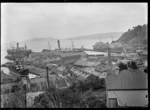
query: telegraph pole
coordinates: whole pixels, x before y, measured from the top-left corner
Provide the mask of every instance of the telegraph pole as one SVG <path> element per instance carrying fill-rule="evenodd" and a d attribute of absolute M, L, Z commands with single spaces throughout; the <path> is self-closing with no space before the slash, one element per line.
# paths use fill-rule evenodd
<path fill-rule="evenodd" d="M 48 86 L 48 90 L 50 90 L 49 79 L 48 70 L 48 66 L 46 67 L 47 75 L 47 80 Z"/>
<path fill-rule="evenodd" d="M 27 96 L 26 85 L 25 88 L 25 106 L 27 109 Z"/>
<path fill-rule="evenodd" d="M 107 43 L 108 49 L 108 63 L 110 74 L 112 71 L 112 66 L 111 57 L 111 53 L 108 41 Z"/>

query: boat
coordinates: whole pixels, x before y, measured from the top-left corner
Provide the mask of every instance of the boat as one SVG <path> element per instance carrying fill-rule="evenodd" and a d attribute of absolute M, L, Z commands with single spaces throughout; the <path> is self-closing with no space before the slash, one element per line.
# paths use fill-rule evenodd
<path fill-rule="evenodd" d="M 24 57 L 29 55 L 32 51 L 31 49 L 27 49 L 27 47 L 25 43 L 25 47 L 19 47 L 19 43 L 17 43 L 17 47 L 15 49 L 15 47 L 8 49 L 7 48 L 7 53 L 8 55 L 4 57 L 7 59 L 14 61 L 17 59 L 21 59 L 24 58 Z"/>

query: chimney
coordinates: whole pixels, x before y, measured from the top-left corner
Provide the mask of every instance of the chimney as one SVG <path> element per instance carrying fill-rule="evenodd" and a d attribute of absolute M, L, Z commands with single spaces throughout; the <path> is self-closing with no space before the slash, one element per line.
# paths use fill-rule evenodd
<path fill-rule="evenodd" d="M 108 64 L 111 70 L 112 63 L 111 60 L 111 53 L 108 41 L 107 43 L 108 49 Z"/>
<path fill-rule="evenodd" d="M 17 48 L 19 48 L 19 43 L 17 43 Z"/>
<path fill-rule="evenodd" d="M 57 39 L 58 45 L 59 50 L 61 50 L 60 45 L 60 41 L 58 40 Z"/>
<path fill-rule="evenodd" d="M 73 51 L 74 47 L 73 41 L 71 41 L 72 45 L 72 49 Z"/>
<path fill-rule="evenodd" d="M 25 51 L 27 49 L 26 42 L 25 44 Z"/>

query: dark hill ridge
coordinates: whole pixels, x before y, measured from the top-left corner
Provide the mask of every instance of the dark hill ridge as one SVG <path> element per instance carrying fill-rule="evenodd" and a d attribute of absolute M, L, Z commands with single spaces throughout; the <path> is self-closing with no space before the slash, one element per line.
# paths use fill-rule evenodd
<path fill-rule="evenodd" d="M 142 25 L 139 25 L 132 28 L 134 29 L 128 29 L 128 31 L 124 33 L 123 34 L 117 41 L 114 42 L 118 42 L 131 45 L 132 46 L 142 46 L 140 45 L 144 46 L 147 45 L 148 42 L 147 37 L 148 39 L 147 32 L 147 25 L 146 24 Z"/>

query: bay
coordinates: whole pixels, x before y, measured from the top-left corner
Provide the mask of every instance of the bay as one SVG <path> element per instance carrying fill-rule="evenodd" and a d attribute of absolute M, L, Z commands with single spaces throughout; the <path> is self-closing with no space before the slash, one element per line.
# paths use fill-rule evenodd
<path fill-rule="evenodd" d="M 19 42 L 19 46 L 21 47 L 25 45 L 26 44 L 28 49 L 30 49 L 34 52 L 40 52 L 44 49 L 49 49 L 48 41 L 52 50 L 53 50 L 59 47 L 58 46 L 57 40 L 53 39 L 54 40 L 39 41 L 41 40 L 37 41 L 32 41 L 34 40 L 23 42 Z M 103 43 L 109 42 L 109 43 L 113 41 L 111 40 L 113 39 L 109 38 L 104 39 L 106 38 L 102 39 L 84 39 L 72 40 L 73 42 L 74 48 L 81 48 L 82 46 L 87 49 L 93 49 L 93 45 L 97 42 L 101 42 L 99 41 L 105 42 Z M 6 45 L 1 46 L 1 64 L 3 64 L 9 61 L 6 59 L 5 58 L 6 54 L 7 56 L 7 49 L 11 47 L 12 46 L 16 47 L 16 43 L 12 44 L 11 42 L 11 45 Z M 61 49 L 67 48 L 71 48 L 72 42 L 71 44 L 71 40 L 66 39 L 68 40 L 61 39 L 63 40 L 60 40 L 60 43 Z M 115 40 L 118 38 L 114 39 Z"/>

